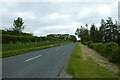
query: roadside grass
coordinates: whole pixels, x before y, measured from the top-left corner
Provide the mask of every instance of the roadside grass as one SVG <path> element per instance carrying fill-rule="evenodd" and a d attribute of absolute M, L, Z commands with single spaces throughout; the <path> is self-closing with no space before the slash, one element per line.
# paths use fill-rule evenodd
<path fill-rule="evenodd" d="M 117 74 L 115 74 L 100 66 L 95 63 L 96 62 L 91 59 L 84 60 L 81 55 L 82 53 L 81 54 L 81 49 L 80 44 L 77 44 L 76 47 L 70 57 L 69 60 L 66 70 L 67 72 L 73 76 L 73 78 L 118 78 Z"/>
<path fill-rule="evenodd" d="M 18 43 L 12 44 L 14 43 L 10 44 L 3 44 L 2 47 L 2 56 L 0 56 L 1 57 L 3 58 L 13 56 L 27 53 L 32 51 L 44 49 L 57 46 L 68 43 L 70 42 L 64 41 L 66 42 L 62 42 L 54 41 L 55 42 L 47 41 L 42 41 L 40 42 L 36 42 L 22 43 Z"/>
<path fill-rule="evenodd" d="M 2 44 L 2 51 L 9 51 L 14 50 L 27 49 L 33 47 L 35 47 L 47 45 L 54 44 L 58 43 L 58 41 L 42 41 L 38 42 L 34 42 L 20 43 L 21 42 L 16 43 Z"/>

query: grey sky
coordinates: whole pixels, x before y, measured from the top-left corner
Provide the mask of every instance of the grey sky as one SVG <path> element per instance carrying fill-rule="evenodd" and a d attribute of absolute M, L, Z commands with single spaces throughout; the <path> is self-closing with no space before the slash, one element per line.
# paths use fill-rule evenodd
<path fill-rule="evenodd" d="M 75 30 L 81 25 L 83 25 L 87 23 L 89 26 L 93 23 L 95 23 L 98 27 L 100 22 L 100 21 L 103 17 L 103 19 L 107 19 L 107 17 L 111 17 L 115 20 L 116 19 L 118 19 L 118 2 L 116 1 L 113 2 L 112 0 L 108 2 L 3 2 L 0 6 L 0 15 L 2 15 L 2 23 L 0 23 L 1 26 L 2 24 L 2 29 L 9 28 L 11 28 L 14 18 L 15 19 L 18 17 L 22 17 L 26 25 L 24 31 L 33 33 L 35 35 L 40 36 L 55 33 L 63 33 L 74 34 Z"/>

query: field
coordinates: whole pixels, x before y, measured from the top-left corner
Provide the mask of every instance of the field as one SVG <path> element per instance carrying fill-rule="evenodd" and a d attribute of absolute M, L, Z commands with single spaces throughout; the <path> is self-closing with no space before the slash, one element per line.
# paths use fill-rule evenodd
<path fill-rule="evenodd" d="M 14 43 L 6 44 L 2 44 L 2 57 L 5 58 L 3 57 L 8 57 L 21 54 L 26 53 L 31 51 L 43 49 L 56 46 L 67 43 L 69 43 L 69 41 L 63 41 L 65 42 L 61 41 L 41 41 L 39 42 L 35 42 L 21 43 Z"/>

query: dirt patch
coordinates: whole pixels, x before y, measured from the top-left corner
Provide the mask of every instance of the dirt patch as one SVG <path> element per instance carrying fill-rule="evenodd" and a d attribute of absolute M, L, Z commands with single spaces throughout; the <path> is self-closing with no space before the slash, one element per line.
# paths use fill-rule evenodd
<path fill-rule="evenodd" d="M 118 74 L 118 66 L 114 65 L 116 64 L 111 63 L 105 58 L 99 54 L 95 51 L 91 49 L 86 46 L 81 44 L 81 50 L 83 54 L 81 54 L 84 61 L 85 60 L 89 59 L 89 58 L 93 60 L 99 65 L 109 70 L 110 71 L 116 73 L 114 74 Z"/>

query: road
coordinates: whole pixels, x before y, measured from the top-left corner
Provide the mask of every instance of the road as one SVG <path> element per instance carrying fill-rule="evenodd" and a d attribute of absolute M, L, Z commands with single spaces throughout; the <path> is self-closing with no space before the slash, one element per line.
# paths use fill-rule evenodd
<path fill-rule="evenodd" d="M 74 43 L 70 43 L 72 44 L 67 44 L 55 47 L 50 48 L 37 51 L 35 51 L 25 54 L 20 55 L 7 58 L 4 58 L 2 61 L 2 77 L 5 78 L 58 78 L 62 69 L 64 68 L 64 66 L 68 60 L 69 57 L 75 47 L 76 44 Z"/>

